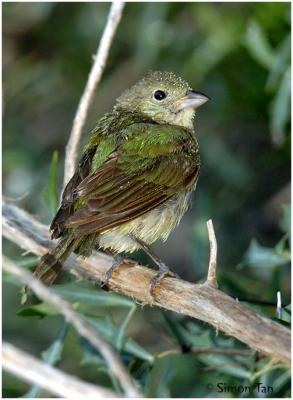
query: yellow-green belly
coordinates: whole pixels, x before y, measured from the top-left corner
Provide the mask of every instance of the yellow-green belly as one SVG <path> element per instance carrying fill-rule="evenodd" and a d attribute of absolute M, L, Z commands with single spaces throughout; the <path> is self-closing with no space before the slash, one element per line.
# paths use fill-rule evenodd
<path fill-rule="evenodd" d="M 166 240 L 169 235 L 179 223 L 182 217 L 188 208 L 192 191 L 191 189 L 180 193 L 170 199 L 165 203 L 130 222 L 128 222 L 118 227 L 107 230 L 99 235 L 99 248 L 108 249 L 116 253 L 125 252 L 132 252 L 139 249 L 139 245 L 131 239 L 128 235 L 131 234 L 150 245 L 159 239 Z"/>

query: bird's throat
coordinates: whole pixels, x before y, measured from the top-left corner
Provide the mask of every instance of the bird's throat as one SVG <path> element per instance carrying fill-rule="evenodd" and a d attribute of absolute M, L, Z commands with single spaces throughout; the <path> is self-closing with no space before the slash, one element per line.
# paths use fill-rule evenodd
<path fill-rule="evenodd" d="M 190 130 L 193 130 L 193 122 L 195 115 L 195 110 L 192 108 L 187 108 L 177 113 L 174 118 L 173 123 L 174 124 L 180 126 L 181 126 Z"/>

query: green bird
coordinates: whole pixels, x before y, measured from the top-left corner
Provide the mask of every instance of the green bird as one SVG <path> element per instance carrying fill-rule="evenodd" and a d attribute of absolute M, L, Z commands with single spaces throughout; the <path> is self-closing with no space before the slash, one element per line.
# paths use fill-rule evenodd
<path fill-rule="evenodd" d="M 151 72 L 119 97 L 112 111 L 99 119 L 95 127 L 91 132 L 89 142 L 85 147 L 76 171 L 64 190 L 61 205 L 50 227 L 53 239 L 60 239 L 56 248 L 42 258 L 34 274 L 46 284 L 51 284 L 56 278 L 64 261 L 72 252 L 88 257 L 93 249 L 109 251 L 116 256 L 116 261 L 105 276 L 104 283 L 107 284 L 115 268 L 119 267 L 122 259 L 119 253 L 131 253 L 138 249 L 144 249 L 158 265 L 159 271 L 150 284 L 151 293 L 165 275 L 172 275 L 170 269 L 151 252 L 148 246 L 160 239 L 165 240 L 177 225 L 188 208 L 192 192 L 195 190 L 200 168 L 200 155 L 193 124 L 196 109 L 208 101 L 208 96 L 191 89 L 187 82 L 170 72 Z"/>

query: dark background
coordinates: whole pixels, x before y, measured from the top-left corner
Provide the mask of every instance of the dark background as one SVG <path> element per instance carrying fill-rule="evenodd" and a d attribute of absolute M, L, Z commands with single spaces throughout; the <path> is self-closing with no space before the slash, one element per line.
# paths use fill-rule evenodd
<path fill-rule="evenodd" d="M 213 99 L 197 112 L 195 125 L 201 151 L 202 169 L 192 207 L 166 243 L 153 246 L 161 258 L 185 279 L 192 281 L 202 281 L 206 275 L 209 251 L 206 221 L 212 217 L 217 237 L 219 252 L 219 287 L 229 294 L 242 300 L 276 302 L 276 291 L 281 290 L 284 306 L 290 301 L 290 254 L 288 243 L 290 222 L 290 3 L 128 3 L 113 43 L 105 71 L 87 120 L 87 132 L 94 126 L 95 120 L 111 109 L 118 95 L 151 69 L 173 71 L 187 80 L 194 89 L 204 92 Z M 64 151 L 74 116 L 109 10 L 109 3 L 3 3 L 3 183 L 4 195 L 37 216 L 43 223 L 49 223 L 52 214 L 41 192 L 48 190 L 50 165 L 54 150 L 58 150 L 58 189 L 62 184 Z M 126 332 L 149 356 L 139 356 L 121 348 L 125 362 L 131 363 L 133 373 L 149 395 L 161 397 L 240 396 L 230 393 L 221 394 L 207 389 L 207 383 L 222 380 L 235 384 L 254 382 L 254 373 L 267 365 L 268 360 L 259 360 L 252 354 L 250 358 L 184 355 L 179 354 L 153 359 L 154 354 L 187 341 L 199 346 L 224 347 L 245 347 L 197 321 L 151 308 L 138 306 Z M 19 315 L 19 288 L 11 278 L 4 276 L 3 338 L 38 356 L 53 342 L 63 322 L 61 317 L 43 312 L 46 317 Z M 103 364 L 71 330 L 62 339 L 64 346 L 59 367 L 90 381 L 113 385 Z M 108 306 L 100 307 L 98 300 L 95 307 L 81 302 L 81 312 L 95 317 L 97 325 L 109 323 L 109 335 L 115 336 L 125 312 L 125 308 Z M 274 397 L 289 396 L 289 373 L 283 369 L 276 369 L 259 376 L 274 387 Z M 3 394 L 7 397 L 23 395 L 28 386 L 5 374 Z M 36 259 L 30 255 L 24 257 L 12 243 L 4 242 L 5 253 L 15 260 L 29 267 L 36 265 Z M 266 316 L 276 317 L 275 307 L 251 305 Z M 78 283 L 74 290 L 88 290 L 93 297 L 101 292 L 86 283 Z M 149 262 L 142 254 L 137 254 L 140 261 Z M 288 312 L 283 311 L 283 319 L 288 320 Z M 64 285 L 72 285 L 65 276 Z M 180 330 L 181 340 L 174 332 Z"/>

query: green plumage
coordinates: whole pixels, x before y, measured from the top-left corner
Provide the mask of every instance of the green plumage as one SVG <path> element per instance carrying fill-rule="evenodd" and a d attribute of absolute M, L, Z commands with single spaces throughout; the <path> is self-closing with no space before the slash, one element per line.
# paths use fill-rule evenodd
<path fill-rule="evenodd" d="M 188 206 L 190 194 L 196 185 L 200 163 L 199 151 L 193 128 L 192 120 L 199 96 L 189 88 L 188 84 L 173 74 L 156 72 L 149 75 L 122 95 L 111 113 L 105 114 L 97 123 L 84 150 L 76 171 L 64 191 L 61 205 L 51 225 L 52 238 L 60 238 L 59 244 L 51 254 L 44 257 L 34 273 L 48 285 L 55 279 L 61 262 L 73 251 L 88 256 L 93 248 L 109 249 L 115 253 L 134 251 L 138 246 L 129 236 L 133 235 L 148 244 L 160 238 L 165 239 L 178 223 Z"/>

